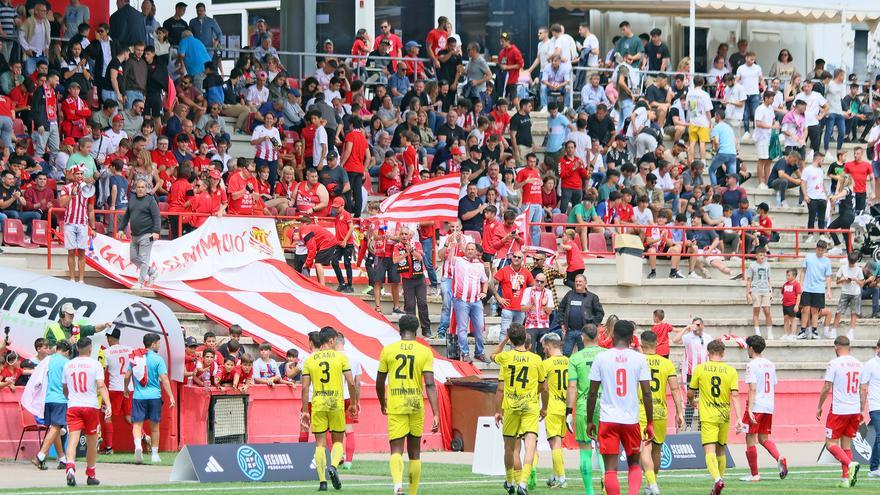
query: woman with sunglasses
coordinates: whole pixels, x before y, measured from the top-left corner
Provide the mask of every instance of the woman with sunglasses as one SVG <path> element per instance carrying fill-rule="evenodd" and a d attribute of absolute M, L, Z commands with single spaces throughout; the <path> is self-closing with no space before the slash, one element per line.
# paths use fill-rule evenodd
<path fill-rule="evenodd" d="M 772 64 L 769 73 L 770 78 L 778 77 L 784 82 L 791 80 L 795 75 L 799 75 L 790 52 L 788 49 L 783 48 L 778 54 L 777 61 Z"/>

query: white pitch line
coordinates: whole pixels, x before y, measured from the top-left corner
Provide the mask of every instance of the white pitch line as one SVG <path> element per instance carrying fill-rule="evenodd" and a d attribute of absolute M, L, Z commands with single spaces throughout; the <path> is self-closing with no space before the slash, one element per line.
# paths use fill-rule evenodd
<path fill-rule="evenodd" d="M 194 493 L 212 491 L 216 492 L 241 490 L 242 486 L 216 486 L 204 485 L 204 486 L 156 488 L 147 489 L 153 493 Z M 494 477 L 489 479 L 483 478 L 445 481 L 433 481 L 421 482 L 419 486 L 444 485 L 483 484 L 493 484 L 499 482 L 500 477 Z M 76 494 L 107 494 L 130 493 L 144 493 L 144 487 L 114 487 L 108 486 L 101 489 L 85 490 L 77 490 Z M 247 489 L 255 491 L 284 489 L 293 490 L 313 490 L 315 485 L 285 485 L 277 484 L 265 485 L 249 483 Z M 662 482 L 662 478 L 704 478 L 709 475 L 703 473 L 666 473 L 657 478 Z M 381 482 L 359 483 L 355 481 L 350 481 L 343 486 L 364 487 L 384 487 L 391 486 L 391 482 Z M 17 492 L 14 495 L 56 495 L 64 490 L 60 486 L 57 490 L 49 491 L 39 491 Z M 840 470 L 811 470 L 809 471 L 789 471 L 789 475 L 836 473 Z M 835 481 L 840 478 L 814 477 L 798 477 L 798 479 L 821 480 Z M 578 483 L 582 481 L 572 477 L 571 482 Z"/>

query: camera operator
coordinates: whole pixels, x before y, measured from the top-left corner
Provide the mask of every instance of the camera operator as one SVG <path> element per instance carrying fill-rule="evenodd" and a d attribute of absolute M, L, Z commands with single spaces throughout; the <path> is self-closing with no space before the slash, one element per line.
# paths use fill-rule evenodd
<path fill-rule="evenodd" d="M 95 325 L 85 324 L 82 321 L 74 322 L 75 310 L 72 303 L 67 302 L 62 305 L 59 320 L 48 324 L 46 330 L 44 337 L 49 347 L 54 347 L 59 341 L 68 341 L 71 345 L 71 350 L 75 356 L 76 352 L 74 344 L 82 337 L 89 337 L 97 333 L 102 332 L 111 326 L 111 323 L 103 323 Z"/>

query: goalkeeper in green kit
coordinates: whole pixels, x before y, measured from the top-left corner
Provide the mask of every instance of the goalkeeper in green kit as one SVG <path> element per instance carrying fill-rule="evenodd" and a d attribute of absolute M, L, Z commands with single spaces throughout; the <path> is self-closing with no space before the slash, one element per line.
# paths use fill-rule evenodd
<path fill-rule="evenodd" d="M 573 431 L 571 422 L 574 418 L 574 431 L 580 450 L 580 472 L 585 487 L 586 495 L 594 495 L 593 483 L 592 466 L 593 447 L 587 432 L 587 397 L 590 386 L 589 374 L 594 361 L 597 355 L 605 350 L 597 344 L 598 331 L 596 326 L 588 323 L 583 330 L 584 348 L 571 356 L 569 363 L 566 420 L 569 431 Z M 604 474 L 604 464 L 601 454 L 597 458 L 601 470 Z M 599 418 L 598 400 L 594 417 Z M 600 482 L 604 478 L 600 475 Z"/>

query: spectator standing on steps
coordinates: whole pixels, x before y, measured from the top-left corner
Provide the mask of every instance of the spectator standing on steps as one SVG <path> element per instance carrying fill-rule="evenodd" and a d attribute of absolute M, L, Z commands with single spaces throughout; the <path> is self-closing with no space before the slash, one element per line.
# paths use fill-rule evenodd
<path fill-rule="evenodd" d="M 511 254 L 511 263 L 495 272 L 494 279 L 498 283 L 500 296 L 495 298 L 501 307 L 501 327 L 499 337 L 500 341 L 504 339 L 511 324 L 515 323 L 523 324 L 525 320 L 525 314 L 522 310 L 521 303 L 525 288 L 532 286 L 535 278 L 524 266 L 524 253 L 518 249 Z"/>
<path fill-rule="evenodd" d="M 421 328 L 423 338 L 432 338 L 427 299 L 427 287 L 425 283 L 425 273 L 424 254 L 421 244 L 413 239 L 412 231 L 405 227 L 399 230 L 399 241 L 395 245 L 392 258 L 402 279 L 404 302 L 404 313 L 414 316 L 418 316 Z"/>
<path fill-rule="evenodd" d="M 553 309 L 552 295 L 547 287 L 548 277 L 544 274 L 538 274 L 535 278 L 532 286 L 526 288 L 523 292 L 521 308 L 525 315 L 525 321 L 524 325 L 530 338 L 531 351 L 545 358 L 541 344 L 542 337 L 550 332 L 550 316 Z"/>
<path fill-rule="evenodd" d="M 762 336 L 759 324 L 760 312 L 764 312 L 766 323 L 766 339 L 772 339 L 772 318 L 770 309 L 772 289 L 771 284 L 771 268 L 766 256 L 766 248 L 760 247 L 755 250 L 756 259 L 750 263 L 746 271 L 746 302 L 753 305 L 753 320 L 755 335 Z"/>
<path fill-rule="evenodd" d="M 605 313 L 598 296 L 588 291 L 586 275 L 580 274 L 575 277 L 574 284 L 574 290 L 568 292 L 559 303 L 559 319 L 564 336 L 563 354 L 570 357 L 573 352 L 583 349 L 583 328 L 589 324 L 600 325 L 603 320 Z"/>
<path fill-rule="evenodd" d="M 804 168 L 802 175 L 801 189 L 808 208 L 808 221 L 807 228 L 812 229 L 815 227 L 819 229 L 824 229 L 826 225 L 825 217 L 827 205 L 827 196 L 824 181 L 825 177 L 822 165 L 825 155 L 822 151 L 816 151 L 811 164 Z M 809 243 L 815 238 L 811 232 L 804 242 Z"/>
<path fill-rule="evenodd" d="M 713 337 L 705 332 L 705 326 L 701 317 L 694 317 L 691 324 L 675 332 L 670 341 L 675 344 L 682 344 L 684 348 L 684 359 L 682 364 L 681 375 L 687 377 L 687 383 L 690 383 L 691 375 L 698 365 L 708 361 L 708 353 L 707 349 L 708 343 L 712 341 Z M 694 409 L 693 405 L 686 405 L 685 410 L 685 418 L 686 428 L 690 430 L 693 423 L 694 415 Z M 693 399 L 698 400 L 698 395 Z"/>
<path fill-rule="evenodd" d="M 819 333 L 817 328 L 820 313 L 825 306 L 826 302 L 831 296 L 831 279 L 832 273 L 831 262 L 825 255 L 827 245 L 824 240 L 819 240 L 816 244 L 816 252 L 808 254 L 803 261 L 803 270 L 800 276 L 803 289 L 801 301 L 802 325 L 796 339 L 819 339 Z"/>
<path fill-rule="evenodd" d="M 456 330 L 457 340 L 461 356 L 461 360 L 469 363 L 473 362 L 468 345 L 468 335 L 472 324 L 475 341 L 474 358 L 485 363 L 490 362 L 484 354 L 483 343 L 484 315 L 482 301 L 486 296 L 488 285 L 488 279 L 484 265 L 479 258 L 476 244 L 471 242 L 466 245 L 463 256 L 456 257 L 453 261 L 453 285 L 452 290 L 453 302 L 456 318 Z"/>
<path fill-rule="evenodd" d="M 138 270 L 138 282 L 132 287 L 136 289 L 152 285 L 158 273 L 157 267 L 151 267 L 150 256 L 153 243 L 159 239 L 161 228 L 161 220 L 160 211 L 154 195 L 148 193 L 148 187 L 146 181 L 138 180 L 135 185 L 135 194 L 129 198 L 129 203 L 118 229 L 117 235 L 118 239 L 124 239 L 126 226 L 130 224 L 131 228 L 130 251 L 130 260 Z"/>

